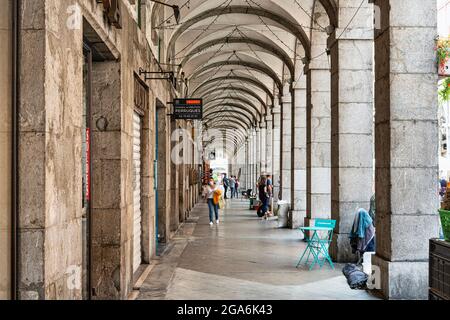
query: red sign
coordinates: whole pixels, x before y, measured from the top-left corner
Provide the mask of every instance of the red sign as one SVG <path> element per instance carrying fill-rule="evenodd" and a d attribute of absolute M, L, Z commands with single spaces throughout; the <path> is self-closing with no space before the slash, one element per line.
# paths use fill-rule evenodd
<path fill-rule="evenodd" d="M 86 200 L 90 202 L 91 180 L 91 175 L 90 168 L 91 170 L 90 163 L 91 162 L 90 155 L 90 130 L 88 127 L 86 130 Z"/>

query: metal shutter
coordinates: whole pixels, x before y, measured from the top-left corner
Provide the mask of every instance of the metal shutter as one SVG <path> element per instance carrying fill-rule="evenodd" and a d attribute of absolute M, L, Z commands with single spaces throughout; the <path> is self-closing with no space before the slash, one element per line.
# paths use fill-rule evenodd
<path fill-rule="evenodd" d="M 141 217 L 142 216 L 141 211 L 141 117 L 135 112 L 133 116 L 133 187 L 134 205 L 133 244 L 133 272 L 136 272 L 142 261 L 142 255 L 141 236 L 142 232 Z"/>

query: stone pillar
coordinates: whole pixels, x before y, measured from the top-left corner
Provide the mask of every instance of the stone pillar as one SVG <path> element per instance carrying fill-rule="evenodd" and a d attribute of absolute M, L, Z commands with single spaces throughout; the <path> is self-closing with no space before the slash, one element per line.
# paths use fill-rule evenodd
<path fill-rule="evenodd" d="M 352 261 L 356 257 L 352 254 L 348 236 L 356 213 L 359 208 L 369 209 L 370 199 L 373 192 L 373 140 L 372 136 L 373 126 L 373 74 L 372 70 L 373 50 L 372 5 L 364 2 L 360 9 L 361 0 L 342 1 L 338 13 L 339 28 L 335 29 L 330 37 L 328 46 L 331 50 L 332 74 L 331 85 L 332 135 L 331 139 L 332 155 L 332 188 L 331 192 L 332 202 L 332 218 L 337 221 L 334 238 L 330 251 L 335 261 L 341 262 Z M 358 19 L 354 19 L 347 29 L 344 29 L 348 24 L 358 9 Z"/>
<path fill-rule="evenodd" d="M 247 165 L 248 163 L 248 139 L 245 140 L 244 151 L 244 157 L 242 165 L 242 169 L 241 186 L 245 189 L 247 189 L 247 185 L 248 177 L 247 179 L 248 169 Z"/>
<path fill-rule="evenodd" d="M 272 151 L 273 135 L 273 120 L 272 115 L 266 117 L 266 132 L 267 132 L 265 145 L 266 151 L 265 153 L 266 155 L 265 159 L 266 163 L 266 171 L 271 174 L 273 175 Z"/>
<path fill-rule="evenodd" d="M 289 84 L 285 84 L 283 90 L 282 113 L 282 136 L 281 165 L 281 190 L 282 200 L 286 201 L 291 203 L 291 168 L 292 166 L 291 161 L 292 155 L 291 148 L 292 138 L 291 140 L 292 130 L 292 102 L 291 89 Z"/>
<path fill-rule="evenodd" d="M 331 215 L 331 122 L 330 95 L 330 72 L 327 61 L 312 61 L 306 68 L 305 73 L 310 84 L 311 95 L 308 99 L 307 114 L 307 188 L 307 216 L 305 221 L 305 225 L 310 226 L 314 226 L 314 219 L 330 219 Z"/>
<path fill-rule="evenodd" d="M 279 195 L 281 191 L 280 189 L 281 175 L 281 141 L 281 106 L 277 103 L 272 111 L 273 117 L 273 122 L 272 145 L 272 168 L 274 188 L 274 198 L 279 200 Z"/>
<path fill-rule="evenodd" d="M 436 84 L 437 80 L 434 46 L 434 38 L 436 34 L 436 0 L 396 0 L 394 1 L 375 1 L 382 13 L 381 30 L 376 30 L 375 53 L 376 82 L 375 87 L 376 127 L 376 201 L 377 253 L 373 263 L 381 269 L 381 286 L 384 297 L 392 299 L 428 299 L 428 239 L 439 237 L 439 225 L 437 213 L 439 202 L 437 191 L 438 171 L 438 126 Z"/>
<path fill-rule="evenodd" d="M 57 36 L 54 31 L 57 26 L 65 26 L 67 6 L 56 5 L 56 1 L 23 1 L 19 11 L 21 22 L 19 26 L 21 32 L 19 58 L 21 65 L 19 77 L 21 85 L 19 89 L 20 105 L 18 142 L 20 146 L 18 164 L 19 175 L 18 214 L 17 272 L 18 300 L 76 300 L 82 298 L 83 243 L 82 234 L 82 151 L 81 142 L 83 73 L 82 30 L 69 30 L 69 28 L 58 28 Z M 120 124 L 121 114 L 120 105 L 113 104 L 110 110 L 117 113 Z M 2 54 L 7 52 L 7 38 L 2 31 Z M 0 19 L 6 18 L 8 10 L 3 0 Z M 2 59 L 0 70 L 6 74 L 8 60 Z M 109 204 L 116 205 L 116 199 L 116 194 L 108 196 Z M 120 178 L 120 159 L 117 173 L 113 172 L 111 179 Z M 0 91 L 10 94 L 3 82 L 0 87 Z M 1 109 L 7 107 L 6 100 L 1 100 Z M 7 194 L 1 194 L 1 202 L 6 201 Z M 68 286 L 67 283 L 80 283 L 80 286 Z M 117 222 L 117 215 L 111 213 L 113 221 Z M 6 221 L 2 219 L 0 223 L 3 228 Z M 120 81 L 118 81 L 118 92 L 120 92 Z M 111 149 L 108 144 L 105 153 Z M 8 151 L 1 149 L 2 155 Z M 0 246 L 7 246 L 3 241 Z M 9 174 L 2 171 L 2 175 Z"/>
<path fill-rule="evenodd" d="M 306 77 L 302 76 L 295 84 L 294 82 L 293 95 L 294 99 L 293 104 L 291 131 L 291 156 L 290 160 L 292 169 L 290 173 L 291 183 L 291 197 L 290 227 L 294 229 L 304 225 L 306 214 L 306 140 L 306 102 L 307 98 L 306 81 Z"/>
<path fill-rule="evenodd" d="M 261 155 L 260 160 L 261 165 L 260 169 L 261 173 L 266 173 L 266 146 L 267 134 L 265 116 L 264 119 L 260 127 L 260 151 Z"/>
<path fill-rule="evenodd" d="M 255 166 L 255 138 L 253 129 L 249 129 L 249 138 L 250 136 L 249 147 L 250 151 L 249 152 L 250 157 L 249 158 L 249 168 L 250 172 L 249 181 L 249 188 L 255 189 L 254 186 Z"/>
<path fill-rule="evenodd" d="M 256 178 L 257 180 L 261 172 L 261 153 L 262 155 L 261 148 L 261 130 L 258 124 L 255 130 L 255 139 L 256 141 L 255 145 L 256 153 L 255 151 L 256 156 L 255 160 L 255 166 Z"/>
<path fill-rule="evenodd" d="M 252 161 L 253 175 L 251 183 L 252 183 L 252 187 L 255 191 L 256 190 L 256 186 L 255 186 L 258 173 L 258 153 L 257 155 L 258 149 L 258 139 L 257 135 L 256 128 L 254 128 L 252 129 L 253 151 L 253 157 Z"/>

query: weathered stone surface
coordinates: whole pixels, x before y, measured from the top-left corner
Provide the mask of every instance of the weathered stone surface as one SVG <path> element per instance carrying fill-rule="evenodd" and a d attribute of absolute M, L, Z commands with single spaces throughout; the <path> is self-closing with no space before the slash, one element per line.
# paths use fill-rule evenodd
<path fill-rule="evenodd" d="M 372 265 L 380 267 L 381 283 L 382 292 L 384 296 L 394 300 L 410 300 L 415 299 L 424 300 L 428 300 L 428 262 L 393 262 L 387 261 L 377 255 L 372 258 Z"/>
<path fill-rule="evenodd" d="M 437 211 L 439 203 L 436 187 L 438 168 L 436 96 L 433 87 L 436 81 L 433 47 L 435 29 L 436 1 L 375 1 L 380 6 L 382 14 L 383 29 L 378 32 L 375 44 L 376 90 L 375 102 L 376 110 L 376 146 L 377 168 L 376 172 L 377 186 L 377 233 L 385 235 L 377 239 L 377 256 L 374 263 L 381 268 L 382 279 L 381 283 L 382 291 L 386 298 L 395 299 L 426 299 L 428 283 L 428 240 L 438 236 L 438 222 Z M 416 10 L 419 5 L 429 9 L 430 19 L 423 19 L 424 9 Z M 400 54 L 408 51 L 408 56 Z"/>

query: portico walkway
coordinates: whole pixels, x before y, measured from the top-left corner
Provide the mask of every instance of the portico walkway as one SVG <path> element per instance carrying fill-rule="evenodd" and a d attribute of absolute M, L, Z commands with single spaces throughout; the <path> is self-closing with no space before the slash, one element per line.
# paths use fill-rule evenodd
<path fill-rule="evenodd" d="M 277 228 L 276 221 L 263 221 L 257 218 L 254 211 L 248 211 L 248 201 L 229 200 L 228 209 L 222 211 L 220 226 L 209 226 L 207 206 L 203 204 L 198 205 L 185 225 L 181 228 L 164 254 L 156 263 L 148 277 L 142 285 L 138 299 L 180 299 L 201 300 L 216 299 L 220 300 L 237 299 L 273 299 L 278 300 L 301 299 L 375 299 L 368 292 L 349 289 L 341 270 L 343 265 L 336 265 L 334 272 L 327 266 L 320 270 L 310 271 L 295 268 L 299 253 L 305 248 L 305 243 L 299 240 L 300 236 L 298 231 Z"/>

